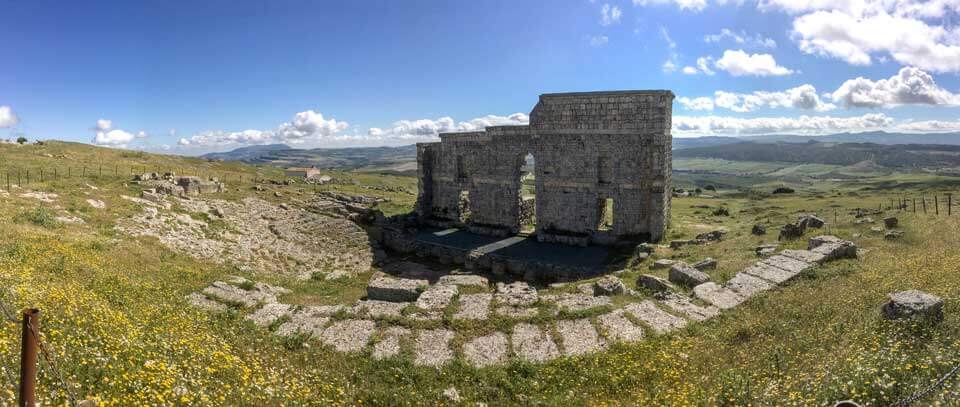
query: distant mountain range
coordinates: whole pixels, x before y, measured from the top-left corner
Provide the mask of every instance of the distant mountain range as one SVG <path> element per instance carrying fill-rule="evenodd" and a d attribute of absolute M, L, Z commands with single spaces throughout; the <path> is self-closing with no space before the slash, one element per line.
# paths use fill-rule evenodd
<path fill-rule="evenodd" d="M 950 146 L 960 146 L 960 133 L 913 134 L 877 131 L 858 133 L 842 133 L 822 136 L 774 135 L 734 137 L 710 136 L 694 138 L 673 138 L 674 157 L 704 157 L 734 160 L 822 163 L 848 165 L 863 161 L 874 161 L 877 165 L 899 167 L 916 167 L 925 165 L 948 166 L 960 166 L 960 147 L 951 150 Z M 296 149 L 284 144 L 273 144 L 238 148 L 227 152 L 205 154 L 204 158 L 281 166 L 313 166 L 330 169 L 360 169 L 408 172 L 416 170 L 416 145 L 393 147 L 366 147 L 327 149 Z"/>

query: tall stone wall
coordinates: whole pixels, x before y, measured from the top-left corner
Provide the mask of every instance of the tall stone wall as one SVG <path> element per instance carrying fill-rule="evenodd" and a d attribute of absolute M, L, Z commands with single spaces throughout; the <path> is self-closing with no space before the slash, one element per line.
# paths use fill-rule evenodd
<path fill-rule="evenodd" d="M 440 143 L 422 143 L 418 145 L 418 172 L 421 189 L 416 211 L 423 222 L 434 225 L 467 227 L 478 233 L 505 235 L 518 233 L 520 227 L 521 169 L 528 152 L 535 157 L 536 233 L 539 240 L 573 244 L 608 243 L 621 239 L 660 239 L 669 223 L 672 138 L 670 132 L 673 94 L 668 91 L 620 91 L 544 94 L 530 115 L 530 126 L 490 126 L 483 132 L 442 134 Z M 607 199 L 613 200 L 613 223 L 611 228 L 601 227 Z"/>

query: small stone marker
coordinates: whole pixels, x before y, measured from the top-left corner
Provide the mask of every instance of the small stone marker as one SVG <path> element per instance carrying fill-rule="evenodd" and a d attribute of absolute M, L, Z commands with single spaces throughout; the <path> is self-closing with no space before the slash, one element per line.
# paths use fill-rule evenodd
<path fill-rule="evenodd" d="M 459 310 L 453 316 L 454 319 L 463 320 L 483 320 L 488 318 L 489 310 L 493 295 L 488 293 L 480 293 L 476 294 L 468 294 L 459 296 Z"/>
<path fill-rule="evenodd" d="M 448 345 L 454 336 L 454 332 L 446 329 L 422 330 L 416 339 L 414 364 L 422 366 L 440 366 L 453 358 L 453 352 Z"/>
<path fill-rule="evenodd" d="M 632 322 L 624 315 L 624 311 L 622 309 L 598 316 L 597 320 L 601 328 L 605 331 L 607 338 L 614 341 L 629 342 L 636 342 L 642 340 L 644 336 L 643 329 Z"/>
<path fill-rule="evenodd" d="M 920 318 L 935 321 L 940 321 L 943 317 L 943 301 L 940 297 L 918 290 L 910 290 L 906 291 L 898 292 L 888 294 L 890 299 L 882 308 L 882 313 L 884 318 L 892 320 L 915 318 Z"/>
<path fill-rule="evenodd" d="M 663 269 L 667 269 L 674 265 L 675 261 L 674 260 L 666 259 L 660 259 L 652 263 L 650 267 L 652 270 Z"/>
<path fill-rule="evenodd" d="M 760 257 L 766 257 L 772 255 L 776 252 L 776 248 L 778 247 L 778 244 L 766 244 L 755 247 L 755 251 L 756 255 Z"/>
<path fill-rule="evenodd" d="M 683 262 L 678 262 L 670 268 L 669 275 L 669 281 L 676 284 L 693 287 L 704 283 L 710 281 L 710 277 L 701 271 Z"/>
<path fill-rule="evenodd" d="M 660 309 L 651 301 L 647 300 L 639 303 L 632 303 L 627 305 L 623 309 L 634 317 L 650 326 L 656 334 L 661 334 L 686 326 L 687 322 L 685 319 L 672 315 Z"/>
<path fill-rule="evenodd" d="M 732 290 L 722 287 L 712 282 L 708 282 L 694 287 L 694 296 L 707 302 L 721 309 L 729 309 L 738 305 L 744 301 L 744 298 Z"/>
<path fill-rule="evenodd" d="M 477 367 L 484 367 L 505 362 L 508 354 L 508 340 L 506 334 L 498 332 L 489 335 L 476 338 L 464 344 L 463 349 L 464 356 L 469 363 Z"/>
<path fill-rule="evenodd" d="M 320 338 L 322 343 L 331 346 L 339 352 L 358 352 L 364 348 L 375 330 L 375 325 L 374 321 L 364 320 L 343 320 L 333 324 L 323 332 Z"/>
<path fill-rule="evenodd" d="M 557 329 L 562 338 L 564 354 L 568 356 L 582 355 L 596 351 L 605 347 L 605 343 L 599 336 L 589 319 L 584 318 L 576 320 L 561 320 L 557 322 Z"/>
<path fill-rule="evenodd" d="M 752 227 L 751 232 L 754 235 L 765 235 L 766 233 L 766 225 L 757 224 Z"/>
<path fill-rule="evenodd" d="M 534 325 L 523 323 L 514 325 L 511 341 L 513 345 L 514 352 L 522 359 L 529 362 L 544 362 L 558 357 L 559 353 L 556 345 L 550 335 L 540 328 Z"/>
<path fill-rule="evenodd" d="M 621 279 L 614 276 L 605 276 L 594 283 L 593 290 L 593 295 L 598 296 L 603 296 L 620 295 L 624 293 L 625 287 Z"/>
<path fill-rule="evenodd" d="M 899 230 L 888 230 L 884 235 L 884 239 L 887 240 L 897 240 L 901 238 L 904 234 L 904 232 Z"/>

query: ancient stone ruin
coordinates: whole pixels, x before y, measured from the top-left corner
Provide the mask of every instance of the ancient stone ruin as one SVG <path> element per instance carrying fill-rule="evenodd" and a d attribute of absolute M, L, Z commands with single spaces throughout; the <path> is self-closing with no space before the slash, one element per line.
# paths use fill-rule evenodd
<path fill-rule="evenodd" d="M 525 219 L 535 218 L 535 233 L 539 241 L 579 245 L 610 244 L 623 240 L 661 239 L 670 219 L 671 189 L 671 137 L 672 91 L 658 90 L 543 94 L 531 113 L 529 126 L 488 126 L 484 131 L 440 134 L 440 142 L 418 144 L 418 174 L 420 191 L 416 207 L 417 219 L 423 224 L 438 227 L 461 227 L 479 235 L 508 236 L 518 234 Z M 528 154 L 533 156 L 536 203 L 523 197 L 521 176 Z"/>

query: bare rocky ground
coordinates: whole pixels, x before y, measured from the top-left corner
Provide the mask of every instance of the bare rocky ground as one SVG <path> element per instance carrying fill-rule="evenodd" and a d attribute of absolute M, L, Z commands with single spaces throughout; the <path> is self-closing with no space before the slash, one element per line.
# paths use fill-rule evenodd
<path fill-rule="evenodd" d="M 235 265 L 245 271 L 292 276 L 300 279 L 349 277 L 369 270 L 374 260 L 374 251 L 364 230 L 355 223 L 342 217 L 316 213 L 282 204 L 278 206 L 258 198 L 246 198 L 238 202 L 202 197 L 186 199 L 170 196 L 145 194 L 143 198 L 123 197 L 128 200 L 142 204 L 144 208 L 141 214 L 119 221 L 117 229 L 134 236 L 153 236 L 172 249 L 202 259 Z"/>
<path fill-rule="evenodd" d="M 375 273 L 368 287 L 368 297 L 353 304 L 313 307 L 278 303 L 277 298 L 285 289 L 235 278 L 227 282 L 215 282 L 200 293 L 191 294 L 188 298 L 195 305 L 216 312 L 232 307 L 248 312 L 247 318 L 281 336 L 301 335 L 306 340 L 315 340 L 340 352 L 369 352 L 373 358 L 410 357 L 415 365 L 438 366 L 451 362 L 459 354 L 467 364 L 480 367 L 502 364 L 514 360 L 542 363 L 562 356 L 576 356 L 602 351 L 615 342 L 635 342 L 681 329 L 691 324 L 708 320 L 754 296 L 788 282 L 803 272 L 817 268 L 824 262 L 858 256 L 854 243 L 829 236 L 810 238 L 808 250 L 785 250 L 779 254 L 759 260 L 723 283 L 703 282 L 693 286 L 691 296 L 666 283 L 652 298 L 644 293 L 623 290 L 633 301 L 615 303 L 609 296 L 623 288 L 622 281 L 612 276 L 604 277 L 591 286 L 582 284 L 575 293 L 541 295 L 536 288 L 522 281 L 492 283 L 480 275 L 456 273 L 444 275 L 421 264 L 403 261 L 385 265 L 386 272 Z M 478 334 L 477 326 L 498 326 L 500 330 L 481 329 Z"/>

